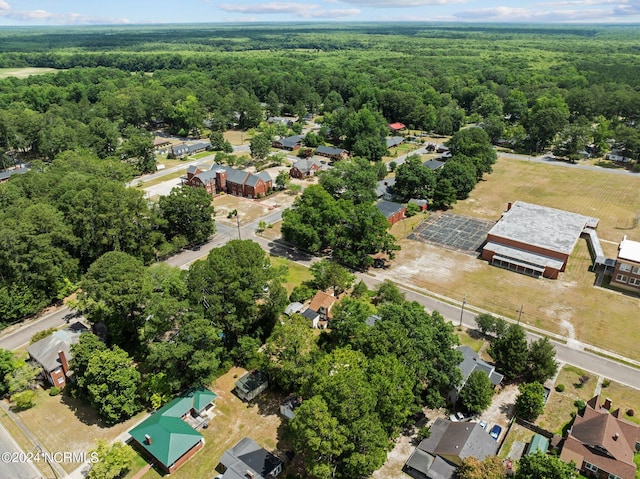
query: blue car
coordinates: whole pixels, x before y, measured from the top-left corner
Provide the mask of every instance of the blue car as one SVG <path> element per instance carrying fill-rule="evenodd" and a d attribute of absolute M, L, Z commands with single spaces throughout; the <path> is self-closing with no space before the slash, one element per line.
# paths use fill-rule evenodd
<path fill-rule="evenodd" d="M 501 433 L 502 429 L 499 425 L 497 425 L 497 424 L 493 426 L 489 433 L 492 438 L 497 441 Z"/>

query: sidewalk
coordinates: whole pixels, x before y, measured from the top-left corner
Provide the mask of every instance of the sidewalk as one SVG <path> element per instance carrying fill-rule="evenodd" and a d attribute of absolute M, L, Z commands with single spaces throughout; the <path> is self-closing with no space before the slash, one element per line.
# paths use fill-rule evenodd
<path fill-rule="evenodd" d="M 50 458 L 51 454 L 46 448 L 34 435 L 17 415 L 13 412 L 5 401 L 0 401 L 0 406 L 35 447 L 39 451 L 47 454 Z M 48 462 L 49 465 L 58 479 L 62 479 L 67 477 L 67 473 L 57 462 Z"/>

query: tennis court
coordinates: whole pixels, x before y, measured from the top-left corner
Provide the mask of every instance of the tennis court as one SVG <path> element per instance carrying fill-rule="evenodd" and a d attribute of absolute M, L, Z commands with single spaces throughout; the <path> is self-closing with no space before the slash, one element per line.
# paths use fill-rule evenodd
<path fill-rule="evenodd" d="M 409 235 L 410 239 L 440 246 L 453 250 L 474 254 L 478 253 L 482 245 L 486 239 L 487 232 L 494 226 L 495 222 L 486 220 L 448 213 L 433 215 L 415 228 L 413 232 Z"/>

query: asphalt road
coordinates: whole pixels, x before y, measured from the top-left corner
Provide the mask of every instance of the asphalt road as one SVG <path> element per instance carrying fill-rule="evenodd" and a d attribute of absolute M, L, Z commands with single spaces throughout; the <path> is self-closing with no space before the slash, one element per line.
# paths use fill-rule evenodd
<path fill-rule="evenodd" d="M 41 473 L 33 463 L 21 461 L 25 454 L 4 427 L 0 424 L 0 477 L 8 479 L 33 479 L 42 477 Z"/>

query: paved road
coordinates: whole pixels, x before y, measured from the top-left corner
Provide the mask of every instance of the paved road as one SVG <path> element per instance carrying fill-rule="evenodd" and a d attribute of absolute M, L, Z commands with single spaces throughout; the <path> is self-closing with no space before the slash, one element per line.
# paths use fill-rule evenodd
<path fill-rule="evenodd" d="M 40 472 L 34 464 L 29 462 L 22 462 L 18 461 L 22 456 L 24 459 L 24 452 L 11 436 L 7 430 L 0 424 L 0 455 L 2 456 L 0 462 L 0 477 L 10 479 L 30 479 L 39 478 L 42 476 Z M 9 461 L 6 456 L 9 452 Z"/>
<path fill-rule="evenodd" d="M 596 349 L 573 340 L 549 338 L 556 351 L 556 356 L 558 361 L 569 364 L 620 383 L 640 390 L 640 369 L 627 366 L 593 353 L 584 350 L 585 346 L 593 350 Z M 461 321 L 461 306 L 457 304 L 443 301 L 400 285 L 400 289 L 404 292 L 407 299 L 411 301 L 417 301 L 430 311 L 439 311 L 444 317 L 455 325 L 459 325 Z M 476 311 L 467 304 L 462 316 L 462 325 L 467 328 L 476 328 L 475 318 L 478 313 L 484 311 Z M 375 287 L 385 278 L 381 275 L 372 276 L 368 273 L 359 275 L 371 289 Z M 543 335 L 527 330 L 527 336 L 529 340 L 539 339 Z M 510 318 L 503 318 L 511 322 L 514 322 Z M 528 329 L 528 325 L 523 325 Z"/>
<path fill-rule="evenodd" d="M 640 174 L 623 169 L 617 168 L 605 168 L 597 166 L 577 163 L 572 163 L 555 159 L 550 156 L 536 156 L 516 154 L 511 153 L 497 152 L 498 156 L 513 159 L 561 167 L 585 170 L 628 176 L 640 177 Z"/>

